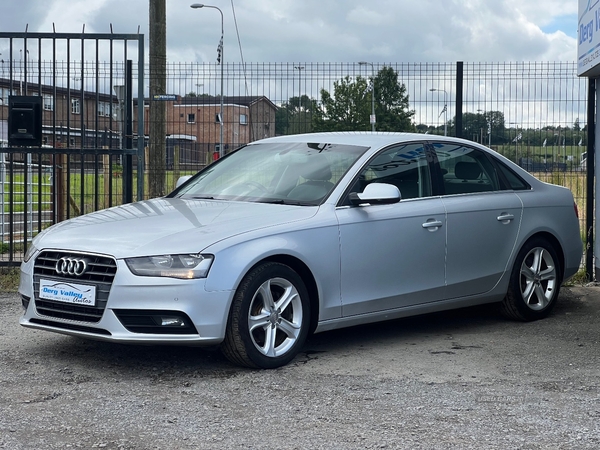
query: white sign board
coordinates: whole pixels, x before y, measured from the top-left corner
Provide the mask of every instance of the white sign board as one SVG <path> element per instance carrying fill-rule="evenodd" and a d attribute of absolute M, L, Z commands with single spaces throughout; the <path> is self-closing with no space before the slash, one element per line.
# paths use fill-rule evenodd
<path fill-rule="evenodd" d="M 582 76 L 593 77 L 600 76 L 600 0 L 579 0 L 578 29 L 578 76 Z"/>

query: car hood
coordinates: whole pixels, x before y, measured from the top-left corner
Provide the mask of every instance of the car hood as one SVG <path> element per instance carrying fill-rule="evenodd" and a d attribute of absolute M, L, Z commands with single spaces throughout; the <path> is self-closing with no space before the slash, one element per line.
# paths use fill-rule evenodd
<path fill-rule="evenodd" d="M 244 202 L 181 199 L 177 198 L 160 198 L 115 207 L 88 214 L 59 223 L 40 233 L 33 243 L 38 249 L 51 248 L 109 254 L 117 258 L 164 254 L 199 252 L 212 244 L 232 236 L 280 224 L 302 220 L 312 217 L 319 207 L 307 207 Z"/>

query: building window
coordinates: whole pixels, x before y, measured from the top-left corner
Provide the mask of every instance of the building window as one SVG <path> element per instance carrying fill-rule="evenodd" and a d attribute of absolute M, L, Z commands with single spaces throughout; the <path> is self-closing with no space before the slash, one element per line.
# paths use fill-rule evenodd
<path fill-rule="evenodd" d="M 111 105 L 109 102 L 105 102 L 99 101 L 98 104 L 98 116 L 110 117 L 111 109 Z M 116 111 L 116 106 L 115 109 Z"/>
<path fill-rule="evenodd" d="M 53 95 L 49 94 L 44 94 L 43 97 L 43 108 L 44 110 L 53 111 L 54 109 L 54 100 Z"/>
<path fill-rule="evenodd" d="M 189 113 L 187 117 L 187 123 L 193 124 L 194 122 L 195 124 L 195 114 L 193 113 Z"/>
<path fill-rule="evenodd" d="M 215 114 L 215 122 L 217 123 L 221 123 L 221 114 Z"/>
<path fill-rule="evenodd" d="M 80 99 L 74 98 L 72 100 L 71 98 L 72 108 L 72 113 L 75 114 L 80 114 Z"/>
<path fill-rule="evenodd" d="M 248 123 L 247 120 L 247 115 L 245 114 L 240 114 L 240 119 L 239 123 L 243 125 L 246 125 Z"/>

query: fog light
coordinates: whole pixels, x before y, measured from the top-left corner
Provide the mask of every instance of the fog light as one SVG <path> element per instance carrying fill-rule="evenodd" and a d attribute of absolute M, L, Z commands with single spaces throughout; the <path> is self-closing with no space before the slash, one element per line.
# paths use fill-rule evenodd
<path fill-rule="evenodd" d="M 186 326 L 185 322 L 182 318 L 178 317 L 161 317 L 161 324 L 162 326 L 171 327 L 182 327 Z"/>

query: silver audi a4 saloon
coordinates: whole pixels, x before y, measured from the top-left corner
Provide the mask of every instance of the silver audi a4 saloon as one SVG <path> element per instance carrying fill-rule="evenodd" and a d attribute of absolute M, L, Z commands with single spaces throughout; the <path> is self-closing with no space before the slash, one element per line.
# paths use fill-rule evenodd
<path fill-rule="evenodd" d="M 256 368 L 273 368 L 289 363 L 301 349 L 310 334 L 338 328 L 485 303 L 497 302 L 507 317 L 526 322 L 546 317 L 555 305 L 561 284 L 578 272 L 583 251 L 576 205 L 569 189 L 544 183 L 492 150 L 472 142 L 449 137 L 402 133 L 345 132 L 308 134 L 270 138 L 248 144 L 218 160 L 182 183 L 168 196 L 115 207 L 63 221 L 41 232 L 32 242 L 22 264 L 19 290 L 24 310 L 20 323 L 26 327 L 117 343 L 216 346 L 235 364 Z"/>

